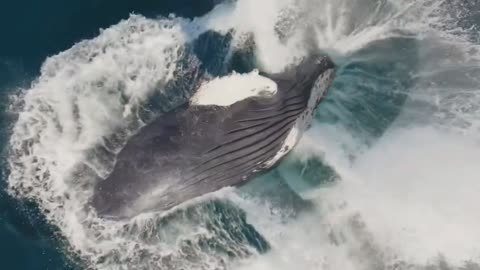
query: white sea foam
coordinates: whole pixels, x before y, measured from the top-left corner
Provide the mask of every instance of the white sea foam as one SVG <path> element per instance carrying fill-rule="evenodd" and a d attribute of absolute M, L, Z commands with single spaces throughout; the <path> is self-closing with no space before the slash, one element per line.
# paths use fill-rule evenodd
<path fill-rule="evenodd" d="M 9 186 L 12 194 L 36 200 L 45 212 L 48 220 L 57 226 L 74 250 L 94 261 L 97 256 L 103 256 L 115 247 L 120 239 L 98 240 L 99 236 L 104 239 L 115 233 L 121 224 L 111 225 L 111 230 L 107 230 L 105 225 L 94 226 L 95 220 L 92 213 L 85 208 L 92 192 L 91 186 L 95 179 L 95 174 L 101 176 L 109 171 L 109 160 L 100 152 L 90 152 L 97 145 L 112 147 L 105 144 L 104 137 L 115 131 L 123 128 L 135 119 L 138 107 L 155 91 L 162 91 L 167 82 L 171 80 L 180 48 L 189 39 L 182 30 L 183 21 L 159 20 L 149 20 L 139 16 L 132 16 L 131 18 L 103 31 L 96 39 L 80 42 L 70 49 L 46 60 L 42 67 L 40 76 L 23 96 L 24 106 L 15 125 L 10 143 L 12 149 L 10 163 L 12 171 L 9 178 Z M 78 166 L 84 166 L 84 172 L 77 173 Z M 89 175 L 88 170 L 96 173 Z"/>
<path fill-rule="evenodd" d="M 477 209 L 479 189 L 475 162 L 478 158 L 479 96 L 478 85 L 479 48 L 461 36 L 464 32 L 453 26 L 447 7 L 449 1 L 298 0 L 266 1 L 241 0 L 222 4 L 210 13 L 191 22 L 175 18 L 156 20 L 135 16 L 105 30 L 95 39 L 84 41 L 45 62 L 40 76 L 22 96 L 24 102 L 10 142 L 11 150 L 9 188 L 14 197 L 35 199 L 52 225 L 56 225 L 71 247 L 95 268 L 104 269 L 144 268 L 179 269 L 219 269 L 227 266 L 250 269 L 402 269 L 402 262 L 420 267 L 434 262 L 440 253 L 450 265 L 459 266 L 466 260 L 479 262 L 479 218 Z M 225 32 L 234 29 L 235 44 L 241 44 L 246 34 L 253 33 L 258 61 L 268 71 L 278 71 L 316 46 L 330 54 L 340 64 L 351 62 L 352 55 L 380 41 L 393 37 L 414 37 L 419 47 L 419 61 L 413 86 L 409 88 L 408 99 L 397 122 L 377 141 L 368 146 L 346 125 L 316 124 L 301 141 L 294 153 L 294 159 L 304 162 L 313 157 L 322 160 L 334 168 L 342 181 L 301 196 L 312 199 L 316 208 L 297 220 L 285 223 L 269 205 L 224 191 L 218 196 L 232 200 L 247 212 L 247 218 L 272 246 L 272 250 L 263 256 L 232 239 L 219 239 L 215 232 L 223 229 L 217 224 L 213 232 L 207 216 L 190 214 L 199 218 L 191 221 L 186 213 L 179 222 L 163 223 L 153 214 L 140 216 L 130 221 L 106 221 L 98 218 L 86 205 L 91 196 L 95 177 L 108 174 L 112 161 L 100 151 L 91 151 L 99 145 L 112 152 L 117 151 L 103 138 L 133 122 L 142 125 L 136 117 L 137 109 L 156 91 L 163 91 L 166 83 L 172 79 L 181 46 L 208 28 Z M 230 257 L 201 249 L 206 240 L 217 241 L 230 252 L 246 259 L 232 262 Z M 355 121 L 352 115 L 337 115 L 339 119 Z M 256 75 L 251 74 L 241 78 L 253 80 Z"/>
<path fill-rule="evenodd" d="M 307 132 L 294 152 L 295 159 L 302 161 L 315 157 L 332 166 L 342 181 L 302 195 L 315 203 L 316 210 L 287 226 L 275 221 L 262 224 L 264 213 L 258 214 L 261 210 L 249 208 L 253 222 L 276 248 L 270 253 L 238 265 L 239 269 L 420 269 L 430 265 L 447 269 L 457 269 L 468 263 L 478 263 L 480 259 L 479 235 L 477 231 L 479 216 L 475 208 L 478 203 L 479 186 L 476 161 L 480 153 L 478 138 L 478 72 L 478 47 L 457 34 L 444 31 L 451 22 L 445 12 L 445 2 L 391 1 L 392 12 L 367 14 L 363 25 L 349 21 L 358 11 L 352 1 L 325 1 L 326 12 L 343 16 L 333 17 L 318 34 L 326 48 L 343 56 L 385 38 L 414 33 L 419 35 L 419 63 L 414 85 L 409 90 L 407 101 L 399 118 L 379 140 L 372 145 L 365 145 L 361 137 L 342 126 L 319 124 Z M 340 119 L 351 119 L 352 115 L 338 115 Z M 360 5 L 369 1 L 355 1 Z"/>

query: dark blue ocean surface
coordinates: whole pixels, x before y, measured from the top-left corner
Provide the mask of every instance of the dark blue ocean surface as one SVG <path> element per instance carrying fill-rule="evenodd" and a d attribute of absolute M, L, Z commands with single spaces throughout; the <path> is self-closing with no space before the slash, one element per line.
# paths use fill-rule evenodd
<path fill-rule="evenodd" d="M 204 14 L 213 8 L 215 0 L 139 0 L 135 1 L 125 0 L 75 0 L 71 1 L 55 0 L 36 1 L 30 0 L 0 1 L 0 31 L 2 38 L 0 44 L 0 92 L 2 96 L 0 100 L 1 116 L 0 142 L 2 151 L 2 175 L 0 197 L 0 269 L 83 269 L 81 262 L 66 257 L 62 239 L 56 235 L 55 228 L 47 224 L 33 203 L 21 202 L 9 197 L 5 191 L 7 172 L 5 164 L 6 146 L 14 116 L 8 113 L 9 95 L 15 92 L 19 87 L 26 86 L 37 76 L 41 65 L 46 58 L 67 49 L 80 40 L 97 36 L 100 28 L 105 28 L 126 18 L 132 13 L 141 14 L 149 17 L 166 16 L 171 13 L 186 17 L 194 17 Z"/>
<path fill-rule="evenodd" d="M 192 0 L 160 1 L 147 0 L 135 1 L 122 0 L 118 1 L 94 0 L 71 2 L 67 4 L 58 0 L 52 0 L 44 3 L 21 1 L 16 2 L 0 7 L 3 12 L 0 23 L 5 41 L 0 44 L 0 86 L 3 96 L 0 103 L 2 109 L 1 120 L 3 124 L 0 134 L 2 145 L 5 146 L 9 136 L 9 128 L 14 122 L 14 115 L 8 113 L 9 95 L 13 93 L 20 87 L 26 87 L 38 74 L 41 64 L 47 57 L 65 50 L 80 40 L 97 36 L 100 28 L 106 28 L 126 18 L 133 12 L 150 17 L 163 16 L 173 13 L 185 17 L 192 17 L 202 15 L 213 8 L 215 0 L 203 1 Z M 408 58 L 416 52 L 413 40 L 386 40 L 377 44 L 373 44 L 370 50 L 366 49 L 357 52 L 351 59 L 371 58 L 380 50 L 396 50 L 400 47 L 411 48 L 400 56 L 378 60 L 374 66 L 362 61 L 348 61 L 339 71 L 338 77 L 343 79 L 336 80 L 330 97 L 325 100 L 324 110 L 319 111 L 317 118 L 323 121 L 341 121 L 331 116 L 329 108 L 340 107 L 346 110 L 345 114 L 358 115 L 360 120 L 352 127 L 362 133 L 379 136 L 397 114 L 404 100 L 404 95 L 389 94 L 391 89 L 400 91 L 408 86 L 398 82 L 409 81 L 407 71 L 413 69 L 415 62 Z M 80 260 L 66 256 L 68 246 L 60 236 L 56 234 L 56 229 L 46 222 L 33 203 L 21 202 L 10 197 L 4 193 L 5 180 L 8 172 L 4 170 L 0 200 L 0 254 L 2 261 L 2 268 L 9 269 L 79 269 L 86 267 Z M 229 42 L 228 35 L 224 37 L 211 33 L 207 33 L 199 38 L 195 45 L 194 52 L 203 64 L 203 68 L 213 75 L 223 72 L 217 68 L 223 66 L 213 60 L 220 57 L 211 57 L 210 52 L 222 53 L 222 44 Z M 402 78 L 386 82 L 378 80 L 378 85 L 364 85 L 361 74 L 366 72 L 385 77 Z M 358 99 L 370 101 L 364 104 L 383 104 L 387 107 L 368 108 L 351 101 L 336 97 L 336 92 L 344 92 Z M 244 56 L 234 56 L 228 70 L 234 66 L 237 71 L 241 72 L 252 68 Z M 371 95 L 370 87 L 385 88 L 384 95 Z M 397 62 L 409 62 L 412 66 L 397 66 Z M 384 113 L 371 114 L 372 110 L 378 110 Z M 342 102 L 343 106 L 337 106 L 336 102 Z M 256 248 L 265 249 L 266 244 Z M 315 170 L 316 175 L 324 175 Z M 363 91 L 353 92 L 356 88 Z"/>
<path fill-rule="evenodd" d="M 11 98 L 21 89 L 30 89 L 29 85 L 39 74 L 41 65 L 48 57 L 69 49 L 77 42 L 98 36 L 99 30 L 107 28 L 134 13 L 150 17 L 167 16 L 172 13 L 189 18 L 202 15 L 210 11 L 219 0 L 44 0 L 18 0 L 14 1 L 0 1 L 0 27 L 2 38 L 0 45 L 0 143 L 1 154 L 0 165 L 0 269 L 84 269 L 88 266 L 67 250 L 69 246 L 59 233 L 56 227 L 47 223 L 34 203 L 11 198 L 5 191 L 8 173 L 6 160 L 11 127 L 16 121 L 14 113 L 10 112 Z M 419 83 L 421 89 L 432 79 L 423 77 L 425 61 L 435 68 L 437 61 L 430 61 L 427 50 L 431 51 L 432 59 L 437 58 L 432 48 L 439 42 L 420 39 L 415 35 L 415 29 L 375 39 L 347 54 L 330 55 L 338 67 L 336 78 L 321 106 L 316 112 L 315 122 L 333 124 L 354 135 L 361 144 L 370 145 L 385 134 L 390 125 L 405 111 L 406 104 L 415 109 L 411 115 L 424 109 L 430 114 L 442 111 L 430 99 L 409 101 L 409 96 Z M 337 179 L 336 168 L 315 158 L 304 161 L 290 161 L 244 188 L 245 194 L 268 199 L 274 205 L 281 205 L 282 209 L 293 208 L 292 214 L 310 209 L 313 205 L 291 190 L 307 190 Z M 187 219 L 196 226 L 202 221 L 206 227 L 217 221 L 224 230 L 213 231 L 216 239 L 223 234 L 244 246 L 255 247 L 260 254 L 276 247 L 246 222 L 245 213 L 240 209 L 228 203 L 214 201 L 198 207 L 203 211 L 197 212 L 191 209 L 182 209 L 178 215 Z M 231 71 L 244 72 L 252 69 L 255 63 L 253 53 L 249 49 L 236 51 L 230 55 L 231 33 L 224 34 L 205 32 L 185 48 L 185 56 L 195 55 L 200 72 L 218 75 Z M 476 0 L 450 1 L 443 4 L 452 15 L 454 24 L 441 25 L 442 29 L 455 29 L 459 27 L 472 30 L 465 33 L 470 41 L 480 41 L 478 27 L 480 6 Z M 209 254 L 222 254 L 225 258 L 237 255 L 224 248 L 233 242 L 201 240 L 196 244 Z M 139 112 L 143 121 L 163 109 L 162 96 L 151 95 Z M 178 76 L 183 79 L 173 82 L 171 87 L 183 87 L 192 85 L 192 81 L 202 76 Z M 457 58 L 441 53 L 445 47 L 439 46 L 436 53 L 457 64 Z M 163 225 L 177 224 L 173 214 L 171 219 L 156 220 Z M 451 88 L 463 90 L 456 80 L 440 80 L 452 84 Z M 185 57 L 178 61 L 179 66 L 193 64 Z M 123 264 L 138 253 L 131 256 L 113 263 Z M 156 254 L 145 253 L 145 262 Z M 209 213 L 217 218 L 211 220 L 203 213 Z M 471 80 L 472 85 L 478 85 L 476 77 Z M 463 12 L 459 11 L 458 1 L 462 3 Z M 163 227 L 157 226 L 156 231 L 163 231 Z M 228 61 L 224 61 L 227 55 L 232 56 Z M 232 229 L 232 224 L 242 225 Z M 297 254 L 292 254 L 295 264 Z M 373 263 L 377 262 L 377 257 L 373 256 Z M 232 218 L 237 220 L 233 223 L 228 220 Z M 477 51 L 472 49 L 471 53 L 476 55 Z M 361 4 L 370 1 L 356 1 Z M 444 266 L 437 269 L 451 269 Z M 137 267 L 132 261 L 133 269 Z"/>

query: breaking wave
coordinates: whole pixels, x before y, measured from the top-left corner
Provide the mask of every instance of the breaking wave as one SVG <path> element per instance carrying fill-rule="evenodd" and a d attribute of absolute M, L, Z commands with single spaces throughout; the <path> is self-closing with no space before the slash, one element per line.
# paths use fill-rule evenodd
<path fill-rule="evenodd" d="M 480 215 L 476 209 L 480 192 L 476 162 L 480 156 L 478 137 L 480 120 L 480 48 L 473 13 L 475 6 L 466 1 L 362 0 L 240 0 L 223 2 L 206 15 L 191 20 L 175 17 L 151 19 L 136 15 L 102 31 L 98 37 L 80 42 L 68 50 L 47 59 L 42 66 L 41 75 L 26 89 L 16 94 L 11 110 L 18 115 L 10 141 L 8 186 L 10 194 L 19 199 L 34 201 L 65 242 L 66 253 L 77 254 L 88 267 L 100 269 L 467 269 L 477 269 L 480 258 Z M 111 171 L 117 153 L 129 136 L 154 117 L 188 100 L 203 81 L 235 71 L 245 73 L 257 66 L 274 73 L 308 53 L 313 49 L 329 54 L 338 66 L 337 76 L 326 99 L 319 107 L 314 124 L 291 155 L 276 169 L 239 189 L 228 188 L 162 214 L 144 214 L 127 221 L 100 220 L 89 204 L 95 183 Z"/>

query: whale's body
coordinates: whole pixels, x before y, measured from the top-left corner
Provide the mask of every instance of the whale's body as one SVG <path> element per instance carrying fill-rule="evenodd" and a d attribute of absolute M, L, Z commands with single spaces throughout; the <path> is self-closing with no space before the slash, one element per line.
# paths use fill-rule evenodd
<path fill-rule="evenodd" d="M 120 218 L 133 216 L 143 212 L 167 210 L 183 202 L 228 186 L 237 186 L 252 178 L 256 174 L 274 166 L 295 144 L 310 121 L 314 110 L 333 78 L 334 66 L 327 57 L 319 58 L 307 58 L 298 65 L 278 74 L 261 74 L 277 83 L 276 91 L 251 96 L 229 104 L 214 105 L 203 102 L 202 98 L 194 96 L 193 101 L 163 115 L 143 128 L 130 139 L 118 155 L 114 169 L 108 177 L 97 184 L 93 199 L 93 205 L 100 216 Z"/>

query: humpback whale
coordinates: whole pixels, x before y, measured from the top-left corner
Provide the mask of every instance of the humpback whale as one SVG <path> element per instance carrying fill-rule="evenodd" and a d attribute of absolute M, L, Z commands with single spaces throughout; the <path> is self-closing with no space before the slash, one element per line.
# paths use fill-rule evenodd
<path fill-rule="evenodd" d="M 291 150 L 311 121 L 313 113 L 333 79 L 335 71 L 334 65 L 328 57 L 315 56 L 302 59 L 299 64 L 288 67 L 283 72 L 271 74 L 260 72 L 258 76 L 269 81 L 272 85 L 236 99 L 228 98 L 228 90 L 224 99 L 215 97 L 222 91 L 198 90 L 188 102 L 169 112 L 162 115 L 142 128 L 130 138 L 118 155 L 113 170 L 107 178 L 98 182 L 94 190 L 92 205 L 100 217 L 108 218 L 129 218 L 144 212 L 165 211 L 184 202 L 228 186 L 239 186 L 258 174 L 272 167 Z"/>

